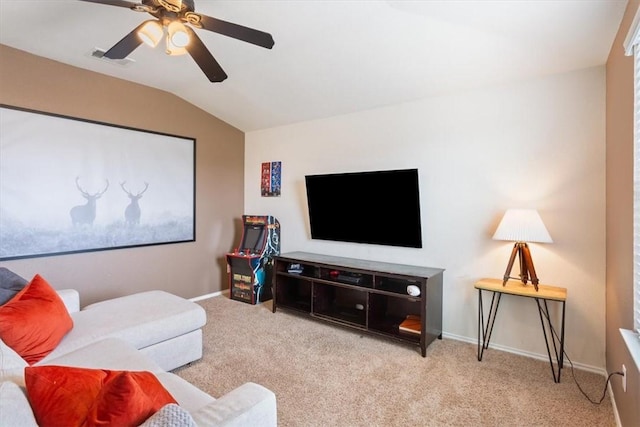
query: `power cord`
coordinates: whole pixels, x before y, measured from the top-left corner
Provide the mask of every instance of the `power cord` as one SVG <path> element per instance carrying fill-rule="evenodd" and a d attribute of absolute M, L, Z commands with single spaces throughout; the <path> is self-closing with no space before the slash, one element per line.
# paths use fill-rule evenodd
<path fill-rule="evenodd" d="M 579 383 L 576 377 L 573 363 L 567 354 L 566 350 L 563 350 L 563 354 L 569 362 L 571 367 L 571 373 L 575 383 L 579 390 L 587 399 L 590 403 L 598 405 L 602 403 L 606 395 L 607 387 L 613 375 L 619 375 L 624 377 L 624 373 L 619 371 L 613 372 L 608 375 L 606 380 L 601 398 L 597 401 L 593 400 L 582 388 Z M 549 326 L 552 333 L 559 342 L 561 340 L 553 327 L 549 317 L 548 310 L 540 310 L 541 313 L 547 318 L 547 322 Z"/>
<path fill-rule="evenodd" d="M 616 375 L 625 376 L 622 372 L 617 371 L 609 374 L 605 383 L 603 391 L 601 398 L 597 401 L 591 399 L 587 394 L 581 387 L 576 377 L 574 370 L 574 366 L 565 350 L 564 355 L 569 362 L 571 367 L 571 371 L 574 381 L 576 385 L 580 391 L 590 402 L 590 403 L 598 405 L 601 404 L 604 399 L 605 398 L 608 384 L 612 376 Z"/>

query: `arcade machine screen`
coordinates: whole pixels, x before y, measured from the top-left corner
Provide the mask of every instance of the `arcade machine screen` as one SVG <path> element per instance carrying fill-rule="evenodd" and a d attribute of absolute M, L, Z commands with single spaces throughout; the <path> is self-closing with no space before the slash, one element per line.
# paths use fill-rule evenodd
<path fill-rule="evenodd" d="M 243 240 L 239 249 L 242 252 L 250 254 L 258 254 L 263 250 L 264 244 L 263 245 L 265 226 L 253 226 L 247 226 L 244 231 L 244 236 Z"/>

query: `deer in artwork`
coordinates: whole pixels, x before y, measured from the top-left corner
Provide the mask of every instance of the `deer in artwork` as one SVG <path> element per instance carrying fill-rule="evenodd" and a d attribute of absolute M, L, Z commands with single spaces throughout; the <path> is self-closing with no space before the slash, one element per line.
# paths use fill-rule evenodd
<path fill-rule="evenodd" d="M 144 193 L 145 193 L 149 186 L 149 184 L 145 181 L 145 188 L 137 194 L 132 193 L 125 188 L 126 181 L 119 184 L 126 194 L 127 194 L 131 201 L 125 209 L 125 223 L 128 225 L 138 225 L 140 220 L 141 210 L 138 203 Z"/>
<path fill-rule="evenodd" d="M 78 176 L 75 181 L 77 189 L 78 189 L 87 202 L 83 205 L 74 206 L 70 211 L 73 226 L 85 224 L 92 225 L 96 217 L 96 200 L 100 198 L 107 190 L 109 186 L 109 181 L 105 179 L 106 185 L 104 190 L 91 194 L 86 191 L 80 186 L 79 181 L 80 177 Z"/>

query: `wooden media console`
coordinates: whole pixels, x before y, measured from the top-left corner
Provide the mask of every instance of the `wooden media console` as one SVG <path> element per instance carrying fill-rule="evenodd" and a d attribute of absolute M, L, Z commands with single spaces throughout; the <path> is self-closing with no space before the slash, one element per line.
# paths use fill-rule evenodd
<path fill-rule="evenodd" d="M 274 257 L 273 294 L 273 312 L 280 308 L 298 312 L 318 319 L 343 325 L 355 329 L 414 344 L 420 347 L 422 356 L 426 358 L 426 348 L 433 340 L 442 338 L 442 303 L 443 269 L 370 261 L 300 252 L 291 252 Z"/>

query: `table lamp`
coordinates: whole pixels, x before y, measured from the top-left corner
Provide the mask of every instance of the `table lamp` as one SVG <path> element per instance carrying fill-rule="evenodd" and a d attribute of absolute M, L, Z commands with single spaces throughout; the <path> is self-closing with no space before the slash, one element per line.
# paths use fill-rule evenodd
<path fill-rule="evenodd" d="M 508 209 L 505 213 L 500 223 L 493 236 L 494 240 L 514 241 L 515 243 L 503 279 L 503 286 L 505 286 L 510 276 L 516 256 L 519 256 L 520 270 L 520 280 L 526 285 L 529 279 L 537 292 L 539 281 L 537 277 L 527 242 L 546 243 L 551 243 L 553 242 L 537 210 L 533 209 Z"/>

